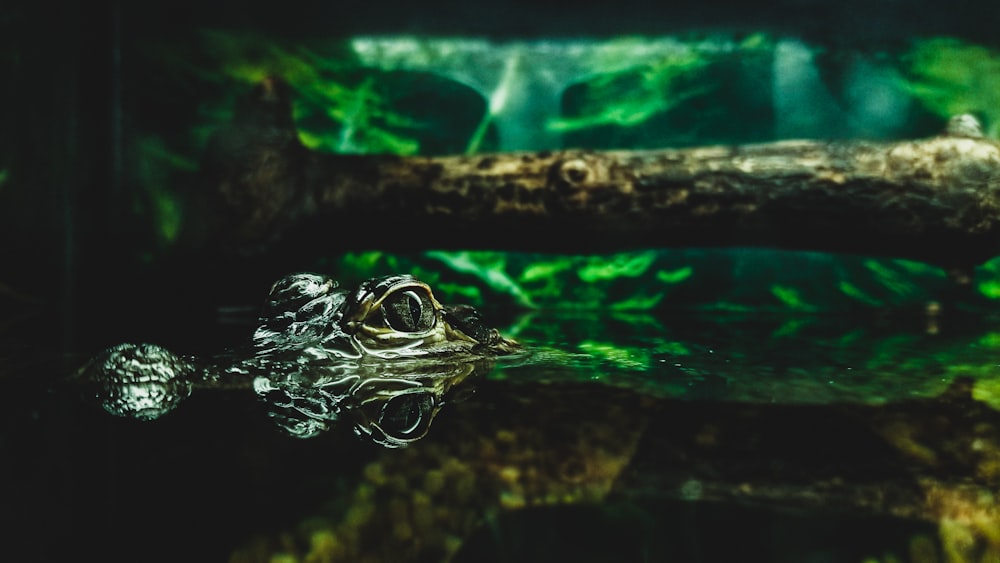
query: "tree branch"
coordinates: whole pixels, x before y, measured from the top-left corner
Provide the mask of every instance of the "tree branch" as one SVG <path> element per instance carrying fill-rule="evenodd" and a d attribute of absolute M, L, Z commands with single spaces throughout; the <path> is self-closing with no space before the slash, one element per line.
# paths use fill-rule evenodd
<path fill-rule="evenodd" d="M 216 187 L 217 202 L 228 221 L 222 233 L 229 243 L 244 250 L 281 239 L 285 244 L 314 250 L 460 248 L 530 249 L 540 251 L 588 252 L 654 247 L 760 246 L 911 258 L 949 267 L 966 268 L 1000 254 L 1000 144 L 984 138 L 969 116 L 956 117 L 945 133 L 930 139 L 890 143 L 789 141 L 758 145 L 641 151 L 604 151 L 571 150 L 463 156 L 423 157 L 336 155 L 308 151 L 297 140 L 290 117 L 288 89 L 275 79 L 263 82 L 229 129 L 222 132 L 205 169 Z"/>

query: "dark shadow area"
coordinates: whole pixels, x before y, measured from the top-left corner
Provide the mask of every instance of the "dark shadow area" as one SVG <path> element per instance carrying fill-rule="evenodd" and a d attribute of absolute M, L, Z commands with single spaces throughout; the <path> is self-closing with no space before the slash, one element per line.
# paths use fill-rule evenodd
<path fill-rule="evenodd" d="M 454 563 L 523 563 L 568 560 L 582 563 L 672 561 L 768 561 L 776 563 L 811 562 L 853 562 L 891 554 L 905 560 L 910 556 L 913 539 L 922 535 L 925 549 L 933 550 L 934 528 L 923 523 L 829 514 L 807 514 L 742 506 L 726 503 L 674 501 L 636 504 L 621 502 L 598 506 L 571 506 L 525 509 L 501 515 L 480 528 L 453 559 Z"/>

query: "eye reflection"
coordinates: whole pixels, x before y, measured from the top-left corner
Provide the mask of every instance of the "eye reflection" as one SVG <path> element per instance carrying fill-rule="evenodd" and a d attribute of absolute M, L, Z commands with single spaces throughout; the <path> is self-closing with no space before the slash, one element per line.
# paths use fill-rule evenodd
<path fill-rule="evenodd" d="M 425 434 L 434 410 L 435 402 L 434 396 L 427 392 L 404 393 L 388 400 L 383 407 L 378 423 L 380 427 L 386 435 L 399 440 L 417 440 Z"/>
<path fill-rule="evenodd" d="M 394 330 L 401 332 L 421 332 L 429 330 L 434 327 L 436 319 L 435 309 L 427 293 L 419 290 L 409 289 L 398 291 L 386 297 L 382 304 L 382 310 L 386 324 Z"/>

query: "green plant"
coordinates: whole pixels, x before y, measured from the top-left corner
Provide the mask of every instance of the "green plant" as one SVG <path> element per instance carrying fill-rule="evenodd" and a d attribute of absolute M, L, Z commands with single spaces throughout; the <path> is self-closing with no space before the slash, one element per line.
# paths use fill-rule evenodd
<path fill-rule="evenodd" d="M 952 38 L 934 38 L 917 41 L 904 59 L 908 66 L 909 76 L 907 86 L 912 95 L 917 98 L 931 111 L 946 119 L 960 113 L 974 113 L 986 119 L 986 135 L 996 138 L 1000 135 L 1000 53 L 984 46 L 968 43 Z"/>

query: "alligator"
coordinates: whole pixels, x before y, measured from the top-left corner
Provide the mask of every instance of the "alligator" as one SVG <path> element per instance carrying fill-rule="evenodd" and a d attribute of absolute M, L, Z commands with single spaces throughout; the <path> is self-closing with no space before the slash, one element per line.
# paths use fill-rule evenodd
<path fill-rule="evenodd" d="M 312 437 L 341 421 L 350 421 L 356 433 L 386 447 L 402 447 L 424 436 L 439 408 L 453 396 L 452 388 L 471 376 L 486 373 L 493 367 L 495 357 L 516 352 L 521 346 L 486 325 L 477 309 L 463 305 L 441 305 L 428 285 L 406 274 L 368 279 L 353 290 L 338 289 L 337 281 L 322 274 L 298 273 L 283 277 L 272 286 L 251 339 L 245 345 L 205 359 L 178 355 L 156 344 L 121 344 L 104 350 L 79 369 L 76 376 L 94 385 L 104 408 L 115 415 L 146 420 L 157 418 L 172 410 L 197 387 L 251 387 L 268 405 L 269 414 L 281 429 L 296 437 Z"/>

